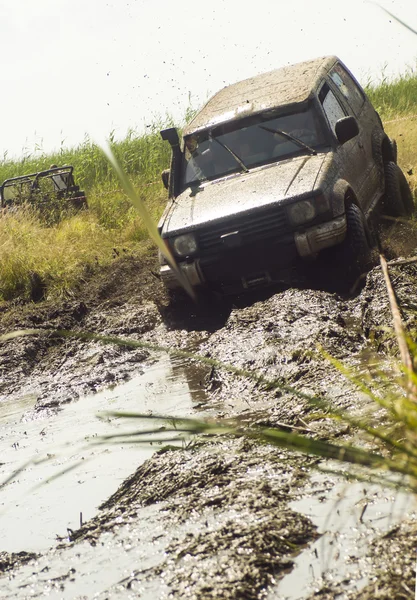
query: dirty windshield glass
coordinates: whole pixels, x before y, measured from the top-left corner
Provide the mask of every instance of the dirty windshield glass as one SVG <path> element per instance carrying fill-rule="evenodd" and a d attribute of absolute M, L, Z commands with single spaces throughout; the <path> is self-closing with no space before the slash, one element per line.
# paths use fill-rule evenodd
<path fill-rule="evenodd" d="M 183 176 L 183 182 L 184 186 L 209 179 L 214 179 L 233 172 L 245 170 L 242 166 L 248 168 L 290 157 L 291 155 L 308 152 L 307 148 L 276 131 L 281 130 L 312 148 L 322 145 L 325 141 L 313 109 L 302 112 L 284 115 L 273 118 L 259 117 L 245 126 L 242 122 L 239 128 L 223 132 L 218 128 L 209 133 L 205 132 L 185 138 L 185 162 Z"/>
<path fill-rule="evenodd" d="M 4 203 L 7 204 L 14 202 L 15 203 L 23 203 L 29 201 L 31 195 L 32 185 L 32 180 L 21 180 L 16 182 L 11 182 L 5 185 L 2 192 L 2 198 Z"/>

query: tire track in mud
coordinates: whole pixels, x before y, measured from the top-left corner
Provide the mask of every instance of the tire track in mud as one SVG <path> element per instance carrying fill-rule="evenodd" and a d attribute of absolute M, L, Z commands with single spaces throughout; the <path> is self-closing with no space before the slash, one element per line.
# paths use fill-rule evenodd
<path fill-rule="evenodd" d="M 91 576 L 94 562 L 124 558 L 135 576 L 124 578 L 122 572 L 113 574 L 113 583 L 96 584 L 97 597 L 130 597 L 131 589 L 152 589 L 148 597 L 221 598 L 262 598 L 266 588 L 284 576 L 291 569 L 294 556 L 318 535 L 310 520 L 287 507 L 290 501 L 302 496 L 308 473 L 316 460 L 240 440 L 228 439 L 195 444 L 191 448 L 155 454 L 128 479 L 101 509 L 98 515 L 73 534 L 73 541 L 56 548 L 27 567 L 16 568 L 13 574 L 16 581 L 32 573 L 32 597 L 40 597 L 58 588 L 70 598 L 80 582 Z M 364 290 L 354 298 L 346 298 L 323 291 L 290 289 L 243 308 L 223 308 L 220 315 L 206 317 L 195 309 L 183 308 L 179 317 L 151 302 L 88 309 L 80 322 L 71 324 L 102 333 L 123 335 L 180 348 L 198 348 L 198 352 L 241 368 L 254 370 L 300 390 L 329 399 L 339 408 L 355 414 L 368 414 L 375 407 L 322 356 L 318 344 L 346 366 L 369 372 L 371 359 L 384 360 L 389 369 L 396 348 L 387 296 L 380 270 L 374 269 L 368 276 Z M 13 394 L 23 392 L 25 385 L 38 386 L 39 396 L 36 412 L 47 410 L 46 398 L 56 400 L 56 407 L 84 392 L 118 381 L 146 364 L 147 354 L 74 341 L 14 340 L 1 353 L 5 382 L 13 382 Z M 218 368 L 201 370 L 201 384 L 210 400 L 203 408 L 215 417 L 238 417 L 242 423 L 305 425 L 322 438 L 342 436 L 349 441 L 348 428 L 318 414 L 307 402 L 285 391 L 273 391 Z M 409 330 L 416 327 L 417 291 L 417 267 L 410 265 L 393 268 L 395 287 Z M 148 551 L 154 564 L 141 568 L 130 563 L 128 549 L 141 547 Z M 146 510 L 153 507 L 156 522 L 160 524 L 159 551 L 152 550 L 156 543 L 146 524 Z M 41 574 L 46 566 L 58 574 L 68 570 L 72 560 L 77 569 L 69 578 L 48 582 Z M 9 582 L 6 597 L 20 597 L 16 586 Z M 73 550 L 79 548 L 80 559 L 75 560 Z M 36 358 L 28 366 L 27 356 Z M 85 552 L 85 542 L 89 542 L 90 550 Z M 22 380 L 16 383 L 16 371 Z"/>

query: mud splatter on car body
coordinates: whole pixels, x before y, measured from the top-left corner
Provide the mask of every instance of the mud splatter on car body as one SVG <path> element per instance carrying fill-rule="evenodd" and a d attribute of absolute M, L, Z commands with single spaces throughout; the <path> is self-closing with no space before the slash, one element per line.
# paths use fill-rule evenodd
<path fill-rule="evenodd" d="M 384 200 L 384 211 L 395 216 L 412 214 L 414 207 L 408 184 L 396 162 L 395 147 L 384 131 L 381 120 L 358 82 L 337 57 L 329 56 L 275 70 L 228 86 L 213 96 L 186 127 L 181 139 L 175 129 L 163 130 L 160 135 L 172 145 L 171 170 L 162 177 L 169 191 L 169 202 L 159 224 L 161 234 L 192 285 L 232 294 L 279 282 L 292 283 L 302 280 L 306 263 L 333 250 L 339 273 L 350 284 L 371 265 L 372 232 Z M 160 276 L 168 288 L 175 289 L 181 285 L 174 272 L 161 255 Z"/>

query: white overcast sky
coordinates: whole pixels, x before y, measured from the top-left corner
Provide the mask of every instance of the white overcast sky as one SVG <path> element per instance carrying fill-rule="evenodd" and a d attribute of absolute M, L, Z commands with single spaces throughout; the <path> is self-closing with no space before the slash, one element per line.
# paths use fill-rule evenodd
<path fill-rule="evenodd" d="M 114 130 L 118 139 L 124 136 L 128 128 L 141 130 L 160 116 L 170 113 L 179 121 L 190 101 L 195 108 L 221 87 L 247 77 L 291 63 L 327 54 L 337 54 L 363 83 L 369 76 L 378 80 L 386 64 L 386 74 L 395 74 L 417 65 L 417 38 L 374 4 L 365 0 L 259 0 L 252 2 L 244 0 L 40 0 L 0 0 L 2 63 L 0 88 L 1 102 L 0 155 L 20 156 L 40 146 L 47 152 L 81 143 L 86 133 L 96 140 L 102 140 Z M 417 29 L 417 0 L 380 0 L 380 4 Z"/>

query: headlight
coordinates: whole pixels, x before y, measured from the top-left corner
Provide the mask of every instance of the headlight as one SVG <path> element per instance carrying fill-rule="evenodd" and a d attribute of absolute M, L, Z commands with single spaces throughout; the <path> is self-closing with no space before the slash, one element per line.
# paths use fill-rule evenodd
<path fill-rule="evenodd" d="M 312 220 L 316 215 L 316 210 L 315 205 L 313 200 L 303 200 L 287 206 L 288 215 L 290 220 L 293 225 L 299 225 Z"/>
<path fill-rule="evenodd" d="M 175 252 L 178 256 L 183 257 L 189 256 L 195 254 L 198 248 L 196 240 L 194 234 L 186 234 L 179 236 L 173 240 L 172 245 Z"/>

